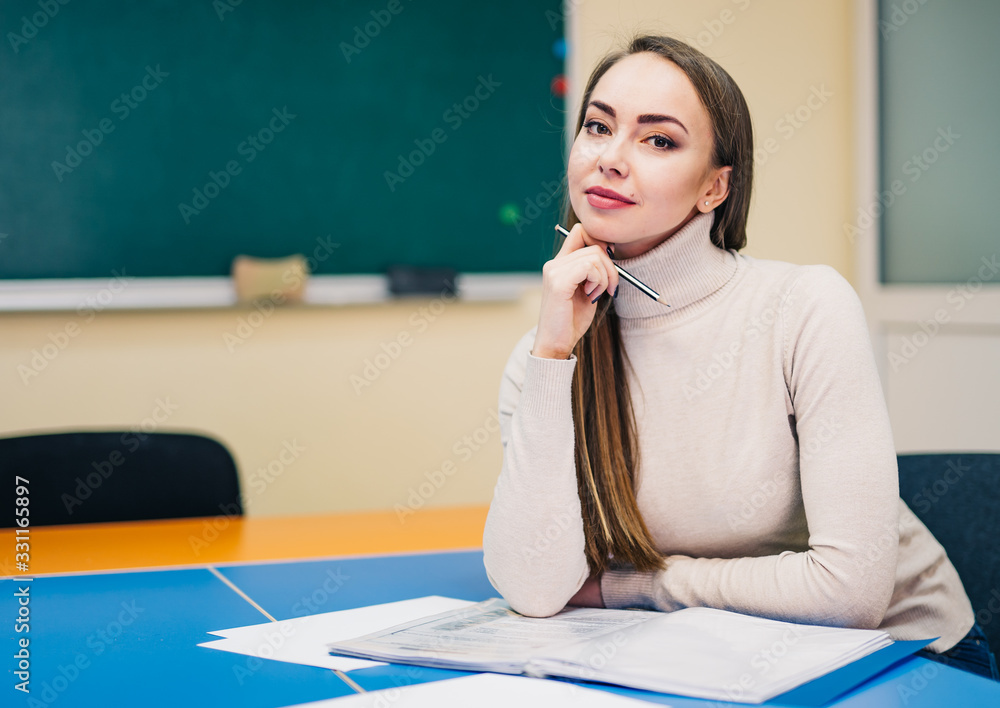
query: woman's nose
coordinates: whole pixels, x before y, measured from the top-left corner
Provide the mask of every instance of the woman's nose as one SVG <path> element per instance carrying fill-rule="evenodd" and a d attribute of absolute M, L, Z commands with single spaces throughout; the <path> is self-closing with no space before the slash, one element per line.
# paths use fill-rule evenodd
<path fill-rule="evenodd" d="M 626 176 L 628 173 L 628 164 L 626 154 L 626 148 L 622 141 L 616 138 L 607 142 L 597 158 L 597 167 L 601 173 L 613 172 L 620 176 Z"/>

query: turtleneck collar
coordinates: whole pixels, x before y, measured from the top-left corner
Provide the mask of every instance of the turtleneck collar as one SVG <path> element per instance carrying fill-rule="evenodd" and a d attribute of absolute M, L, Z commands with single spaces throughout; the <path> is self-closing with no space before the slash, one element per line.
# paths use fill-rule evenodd
<path fill-rule="evenodd" d="M 615 305 L 616 313 L 623 319 L 649 318 L 671 314 L 710 295 L 728 282 L 737 271 L 737 259 L 733 253 L 719 248 L 711 242 L 710 232 L 714 219 L 714 212 L 698 214 L 664 242 L 637 257 L 614 261 L 619 265 L 660 294 L 670 304 L 669 308 L 644 294 L 639 289 L 621 279 Z"/>

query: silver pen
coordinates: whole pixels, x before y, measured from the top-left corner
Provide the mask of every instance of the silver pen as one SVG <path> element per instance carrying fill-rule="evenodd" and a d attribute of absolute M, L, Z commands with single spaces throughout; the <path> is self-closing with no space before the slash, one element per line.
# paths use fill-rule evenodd
<path fill-rule="evenodd" d="M 657 292 L 645 284 L 627 271 L 616 264 L 614 264 L 615 269 L 623 279 L 630 283 L 651 298 L 668 307 L 670 306 Z M 565 236 L 569 236 L 569 232 L 560 225 L 556 224 L 555 229 Z"/>

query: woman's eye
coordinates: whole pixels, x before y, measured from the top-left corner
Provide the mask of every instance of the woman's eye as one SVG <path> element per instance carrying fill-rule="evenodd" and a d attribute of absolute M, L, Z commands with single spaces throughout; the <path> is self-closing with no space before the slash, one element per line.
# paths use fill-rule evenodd
<path fill-rule="evenodd" d="M 652 142 L 653 146 L 659 149 L 667 149 L 676 147 L 676 144 L 670 139 L 664 136 L 657 135 L 649 138 L 647 140 Z"/>
<path fill-rule="evenodd" d="M 601 122 L 594 120 L 584 123 L 584 127 L 589 133 L 604 134 L 610 134 L 610 130 Z"/>

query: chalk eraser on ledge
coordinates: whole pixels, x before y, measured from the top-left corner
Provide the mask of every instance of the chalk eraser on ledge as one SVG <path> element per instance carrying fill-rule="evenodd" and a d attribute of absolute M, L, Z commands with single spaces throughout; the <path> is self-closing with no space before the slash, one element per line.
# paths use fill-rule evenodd
<path fill-rule="evenodd" d="M 302 302 L 309 273 L 306 258 L 302 255 L 297 254 L 286 258 L 272 259 L 263 259 L 242 255 L 235 257 L 232 266 L 232 277 L 238 302 L 244 303 L 262 299 L 275 300 L 278 304 Z"/>
<path fill-rule="evenodd" d="M 394 295 L 427 295 L 431 296 L 456 294 L 456 270 L 448 268 L 420 268 L 408 266 L 392 266 L 387 271 L 389 290 Z"/>

